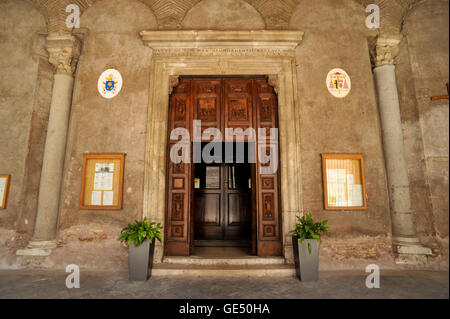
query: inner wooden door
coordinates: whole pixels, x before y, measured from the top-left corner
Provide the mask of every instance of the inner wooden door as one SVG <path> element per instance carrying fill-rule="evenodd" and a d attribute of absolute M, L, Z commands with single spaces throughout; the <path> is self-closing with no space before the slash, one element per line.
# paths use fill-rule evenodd
<path fill-rule="evenodd" d="M 252 172 L 251 174 L 252 165 L 243 159 L 243 163 L 236 163 L 236 161 L 231 163 L 213 164 L 202 163 L 194 164 L 194 238 L 196 247 L 207 246 L 222 246 L 251 247 L 252 205 Z M 241 147 L 245 151 L 248 147 Z"/>

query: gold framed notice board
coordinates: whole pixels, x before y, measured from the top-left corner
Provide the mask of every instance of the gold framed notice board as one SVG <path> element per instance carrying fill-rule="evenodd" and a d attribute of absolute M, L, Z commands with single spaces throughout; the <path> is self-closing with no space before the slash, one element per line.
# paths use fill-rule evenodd
<path fill-rule="evenodd" d="M 10 178 L 12 176 L 8 175 L 0 175 L 0 209 L 6 209 L 7 205 L 7 200 L 9 188 Z"/>
<path fill-rule="evenodd" d="M 322 154 L 323 181 L 324 185 L 324 202 L 325 210 L 362 210 L 367 209 L 366 192 L 364 173 L 364 154 Z"/>
<path fill-rule="evenodd" d="M 125 154 L 85 154 L 84 157 L 80 206 L 81 209 L 103 210 L 118 210 L 122 208 L 123 185 L 124 165 Z"/>

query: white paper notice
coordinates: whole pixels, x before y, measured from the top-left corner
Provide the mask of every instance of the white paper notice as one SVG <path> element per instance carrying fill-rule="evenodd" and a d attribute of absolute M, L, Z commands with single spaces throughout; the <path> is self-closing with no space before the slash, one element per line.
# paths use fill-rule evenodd
<path fill-rule="evenodd" d="M 326 171 L 327 179 L 327 183 L 333 184 L 336 183 L 346 183 L 346 170 L 344 169 L 327 169 Z"/>
<path fill-rule="evenodd" d="M 357 206 L 355 207 L 363 206 L 363 198 L 362 185 L 360 184 L 356 185 L 349 185 L 349 201 L 351 201 L 352 202 L 348 205 L 351 206 Z"/>
<path fill-rule="evenodd" d="M 5 192 L 6 186 L 6 178 L 0 178 L 0 204 L 1 206 L 4 201 Z"/>
<path fill-rule="evenodd" d="M 92 191 L 91 200 L 91 205 L 100 206 L 101 206 L 101 200 L 102 192 L 100 191 Z"/>
<path fill-rule="evenodd" d="M 328 201 L 328 205 L 330 206 L 343 207 L 347 206 L 346 193 L 345 188 L 345 184 L 328 184 L 327 187 Z"/>
<path fill-rule="evenodd" d="M 194 187 L 195 189 L 199 189 L 200 187 L 200 180 L 199 178 L 195 178 L 194 181 Z"/>
<path fill-rule="evenodd" d="M 106 206 L 112 206 L 113 204 L 114 192 L 112 191 L 105 191 L 103 194 L 103 205 Z"/>
<path fill-rule="evenodd" d="M 347 184 L 350 185 L 354 184 L 354 175 L 352 174 L 347 174 Z"/>
<path fill-rule="evenodd" d="M 94 187 L 95 190 L 112 190 L 113 188 L 114 167 L 114 163 L 97 163 L 95 168 Z"/>

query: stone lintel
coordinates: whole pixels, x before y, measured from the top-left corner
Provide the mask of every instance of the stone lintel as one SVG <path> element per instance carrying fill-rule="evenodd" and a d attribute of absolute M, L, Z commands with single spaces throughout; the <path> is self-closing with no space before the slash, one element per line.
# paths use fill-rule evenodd
<path fill-rule="evenodd" d="M 247 49 L 251 55 L 259 54 L 268 55 L 287 55 L 289 51 L 293 54 L 293 50 L 301 43 L 304 32 L 300 31 L 270 30 L 246 31 L 202 31 L 192 30 L 160 31 L 147 30 L 139 32 L 145 45 L 153 49 L 154 55 L 158 56 L 163 55 L 167 56 L 174 55 L 201 55 L 203 50 L 207 49 L 209 51 L 203 54 L 212 55 L 215 53 L 222 55 L 243 55 Z"/>

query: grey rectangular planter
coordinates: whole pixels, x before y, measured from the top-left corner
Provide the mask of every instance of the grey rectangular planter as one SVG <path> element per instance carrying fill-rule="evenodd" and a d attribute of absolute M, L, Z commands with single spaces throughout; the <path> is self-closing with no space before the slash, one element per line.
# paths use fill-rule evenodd
<path fill-rule="evenodd" d="M 313 239 L 305 239 L 301 244 L 299 238 L 294 236 L 293 237 L 294 258 L 295 264 L 297 277 L 302 281 L 317 281 L 318 279 L 319 248 L 319 244 L 317 240 Z M 311 246 L 311 254 L 309 253 L 308 248 L 308 242 Z"/>
<path fill-rule="evenodd" d="M 129 244 L 129 277 L 130 281 L 146 281 L 149 277 L 149 268 L 151 268 L 153 256 L 154 243 L 150 245 L 150 241 L 145 240 L 142 244 L 136 247 L 133 243 Z"/>

